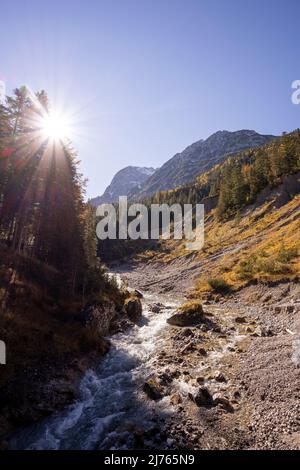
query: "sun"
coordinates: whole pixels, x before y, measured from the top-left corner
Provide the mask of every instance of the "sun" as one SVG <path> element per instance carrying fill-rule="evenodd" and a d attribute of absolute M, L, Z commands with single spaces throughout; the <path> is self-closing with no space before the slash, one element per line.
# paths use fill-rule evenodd
<path fill-rule="evenodd" d="M 53 141 L 57 141 L 62 140 L 70 136 L 70 126 L 67 119 L 64 115 L 58 113 L 52 112 L 42 117 L 41 122 L 41 132 L 43 133 L 44 137 Z"/>

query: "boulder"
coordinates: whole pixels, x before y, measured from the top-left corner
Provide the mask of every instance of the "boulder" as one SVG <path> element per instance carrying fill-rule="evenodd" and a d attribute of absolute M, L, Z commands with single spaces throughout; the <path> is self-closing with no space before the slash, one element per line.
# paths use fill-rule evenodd
<path fill-rule="evenodd" d="M 160 400 L 162 397 L 162 393 L 161 388 L 157 381 L 154 379 L 150 379 L 146 381 L 143 387 L 143 390 L 149 398 L 156 401 L 156 400 Z"/>
<path fill-rule="evenodd" d="M 106 303 L 92 305 L 83 310 L 80 314 L 80 320 L 83 325 L 97 332 L 100 336 L 104 336 L 110 333 L 112 326 L 116 320 L 118 316 L 115 306 L 114 302 L 104 302 Z"/>
<path fill-rule="evenodd" d="M 133 288 L 127 287 L 126 291 L 127 295 L 132 295 L 130 296 L 134 297 L 141 299 L 144 298 L 143 294 L 138 290 Z"/>
<path fill-rule="evenodd" d="M 196 302 L 190 302 L 184 305 L 172 316 L 166 321 L 171 325 L 183 327 L 188 326 L 195 326 L 202 322 L 204 318 L 204 313 L 201 303 L 194 301 Z"/>
<path fill-rule="evenodd" d="M 234 412 L 234 409 L 230 402 L 228 398 L 225 397 L 218 393 L 213 396 L 213 405 L 216 406 L 221 405 L 226 411 L 230 412 Z"/>
<path fill-rule="evenodd" d="M 213 398 L 207 387 L 200 387 L 198 390 L 197 394 L 193 396 L 193 401 L 195 402 L 198 407 L 211 407 L 213 404 Z"/>
<path fill-rule="evenodd" d="M 142 315 L 142 304 L 140 299 L 136 297 L 129 297 L 125 302 L 125 311 L 128 317 L 132 322 L 136 323 L 141 319 Z"/>

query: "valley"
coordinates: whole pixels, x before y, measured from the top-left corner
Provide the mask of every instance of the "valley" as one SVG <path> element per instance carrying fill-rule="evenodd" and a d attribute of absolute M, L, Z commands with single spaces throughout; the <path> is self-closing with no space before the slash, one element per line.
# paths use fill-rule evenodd
<path fill-rule="evenodd" d="M 12 448 L 47 449 L 154 449 L 285 449 L 300 448 L 299 429 L 298 379 L 300 358 L 299 344 L 300 318 L 300 285 L 287 283 L 271 288 L 251 286 L 238 295 L 203 302 L 205 317 L 198 325 L 178 327 L 166 323 L 184 299 L 187 292 L 168 289 L 163 295 L 149 277 L 149 272 L 140 267 L 121 266 L 115 275 L 123 283 L 143 289 L 143 315 L 136 325 L 116 333 L 110 338 L 111 349 L 101 363 L 86 373 L 80 384 L 80 397 L 68 408 L 20 433 L 11 442 Z"/>
<path fill-rule="evenodd" d="M 7 363 L 0 368 L 0 449 L 120 450 L 133 449 L 163 450 L 238 449 L 299 449 L 300 296 L 299 291 L 300 253 L 300 129 L 278 137 L 259 134 L 252 130 L 219 131 L 193 144 L 158 168 L 129 166 L 117 173 L 103 195 L 93 200 L 85 201 L 85 182 L 78 168 L 77 155 L 70 142 L 44 140 L 45 124 L 54 121 L 48 111 L 48 99 L 45 92 L 37 93 L 34 100 L 26 87 L 20 87 L 1 109 L 0 192 L 0 332 L 6 347 Z M 175 219 L 169 219 L 169 239 L 96 239 L 100 214 L 94 208 L 100 202 L 116 203 L 120 195 L 129 196 L 129 202 L 142 203 L 145 210 L 163 205 L 203 204 L 205 211 L 203 247 L 188 251 L 185 239 L 174 239 Z M 33 131 L 44 142 L 36 148 L 30 137 Z M 33 115 L 37 121 L 36 127 L 27 127 Z M 132 215 L 128 208 L 123 215 L 127 222 Z"/>

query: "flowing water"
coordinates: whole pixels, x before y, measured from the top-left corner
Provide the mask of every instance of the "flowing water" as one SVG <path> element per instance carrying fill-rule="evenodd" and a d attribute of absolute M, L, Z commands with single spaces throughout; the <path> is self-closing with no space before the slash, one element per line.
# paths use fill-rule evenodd
<path fill-rule="evenodd" d="M 114 335 L 111 339 L 111 349 L 96 369 L 88 371 L 82 380 L 80 388 L 80 399 L 64 411 L 54 415 L 44 421 L 21 432 L 11 443 L 12 449 L 128 449 L 134 446 L 132 431 L 138 427 L 144 430 L 154 425 L 156 414 L 162 415 L 170 411 L 169 398 L 164 398 L 157 403 L 147 399 L 141 389 L 146 379 L 154 372 L 152 363 L 164 340 L 164 331 L 167 326 L 166 319 L 171 316 L 177 304 L 165 298 L 145 294 L 143 309 L 143 317 L 140 324 L 124 332 Z M 155 302 L 163 302 L 168 309 L 164 309 L 159 313 L 152 313 L 149 307 Z"/>

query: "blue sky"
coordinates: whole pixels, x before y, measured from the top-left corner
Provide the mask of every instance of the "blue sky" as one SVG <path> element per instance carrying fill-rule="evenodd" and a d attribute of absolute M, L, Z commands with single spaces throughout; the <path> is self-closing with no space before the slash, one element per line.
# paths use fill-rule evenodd
<path fill-rule="evenodd" d="M 158 166 L 193 142 L 221 129 L 235 130 L 243 128 L 251 128 L 263 133 L 277 134 L 299 127 L 300 107 L 291 103 L 291 82 L 300 78 L 299 41 L 300 0 L 115 0 L 38 0 L 16 0 L 0 4 L 0 78 L 6 81 L 8 93 L 17 86 L 25 84 L 35 91 L 45 88 L 56 107 L 62 107 L 74 117 L 74 142 L 82 161 L 82 171 L 89 180 L 88 197 L 101 194 L 115 172 L 127 165 Z"/>

